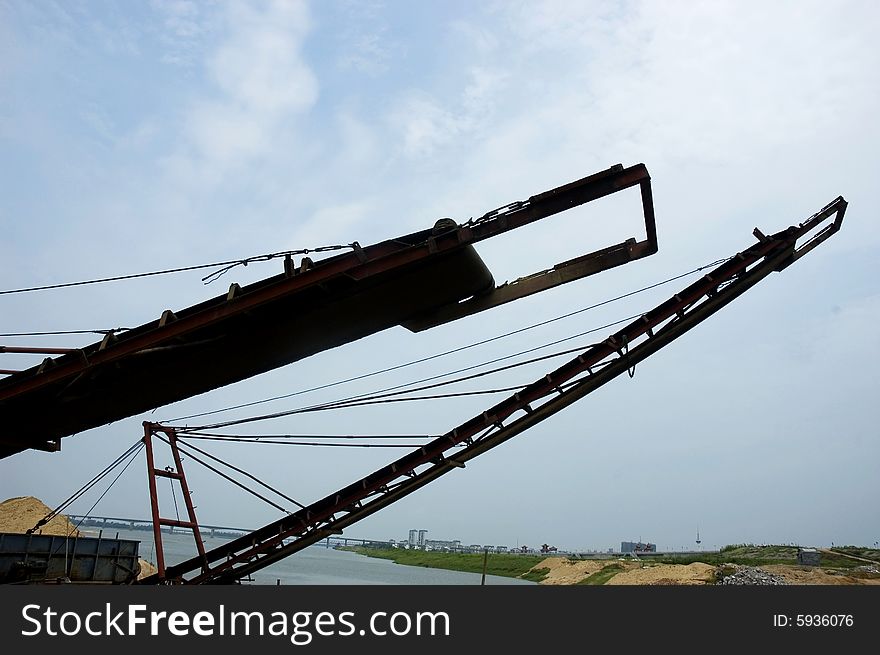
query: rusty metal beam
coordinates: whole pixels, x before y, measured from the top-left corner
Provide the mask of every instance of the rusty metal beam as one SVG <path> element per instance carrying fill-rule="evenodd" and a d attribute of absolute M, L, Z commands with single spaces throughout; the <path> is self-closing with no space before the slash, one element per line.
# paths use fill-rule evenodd
<path fill-rule="evenodd" d="M 401 324 L 412 332 L 419 332 L 517 300 L 521 298 L 625 264 L 655 252 L 647 242 L 637 242 L 633 239 L 626 242 L 558 264 L 551 269 L 533 274 L 502 285 L 487 293 L 454 305 L 448 305 L 427 315 L 417 317 Z"/>
<path fill-rule="evenodd" d="M 624 169 L 619 165 L 602 172 L 533 197 L 522 203 L 517 203 L 488 214 L 476 222 L 473 228 L 475 240 L 484 238 L 483 222 L 497 221 L 512 229 L 520 227 L 552 213 L 556 213 L 584 203 L 584 188 L 589 189 L 589 201 L 638 185 L 640 189 L 646 236 L 641 242 L 633 238 L 556 265 L 550 269 L 528 275 L 462 302 L 450 305 L 402 323 L 407 329 L 417 332 L 484 311 L 509 302 L 643 258 L 657 252 L 658 244 L 650 177 L 643 164 Z"/>
<path fill-rule="evenodd" d="M 58 362 L 58 366 L 41 376 L 23 380 L 13 387 L 0 388 L 0 401 L 91 367 L 111 362 L 154 346 L 158 342 L 185 336 L 209 324 L 238 315 L 286 296 L 292 292 L 342 274 L 355 279 L 361 279 L 397 268 L 437 254 L 481 241 L 635 185 L 643 185 L 643 198 L 650 179 L 644 164 L 625 168 L 619 165 L 583 179 L 533 197 L 515 209 L 486 217 L 473 227 L 458 228 L 416 244 L 393 240 L 362 248 L 362 253 L 335 256 L 323 261 L 305 274 L 285 279 L 276 284 L 255 288 L 237 298 L 235 303 L 226 302 L 215 304 L 160 326 L 149 324 L 116 336 L 119 342 L 96 353 L 88 353 L 88 363 L 78 360 Z M 656 251 L 656 230 L 651 207 L 648 222 L 649 242 L 654 244 L 641 257 Z"/>
<path fill-rule="evenodd" d="M 6 346 L 0 345 L 0 354 L 4 353 L 27 354 L 52 354 L 61 355 L 76 352 L 77 349 L 63 348 L 31 347 L 22 347 Z"/>
<path fill-rule="evenodd" d="M 421 320 L 421 329 L 492 307 L 657 252 L 656 232 L 648 171 L 642 163 L 627 168 L 617 165 L 596 174 L 509 205 L 459 226 L 451 220 L 431 229 L 399 237 L 316 262 L 304 260 L 299 268 L 286 261 L 284 273 L 241 288 L 232 284 L 229 292 L 195 306 L 174 312 L 166 309 L 159 319 L 119 334 L 109 333 L 102 341 L 44 361 L 41 365 L 0 378 L 0 411 L 5 417 L 0 436 L 0 458 L 54 440 L 226 385 L 410 320 Z M 640 187 L 647 233 L 642 241 L 630 239 L 485 294 L 494 284 L 491 274 L 473 250 L 473 244 L 624 189 Z M 163 385 L 151 385 L 145 382 L 161 372 Z"/>

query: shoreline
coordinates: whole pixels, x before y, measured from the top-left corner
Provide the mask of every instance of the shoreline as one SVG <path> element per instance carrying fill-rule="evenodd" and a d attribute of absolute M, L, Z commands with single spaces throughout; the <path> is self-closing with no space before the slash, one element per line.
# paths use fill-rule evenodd
<path fill-rule="evenodd" d="M 703 556 L 676 556 L 646 559 L 616 557 L 603 559 L 538 555 L 487 554 L 486 574 L 522 579 L 545 585 L 756 585 L 880 585 L 880 565 L 877 560 L 840 551 L 822 550 L 823 563 L 819 566 L 798 565 L 796 547 L 739 545 L 726 547 L 717 553 L 707 553 Z M 355 546 L 337 548 L 369 557 L 389 560 L 404 566 L 446 569 L 479 574 L 483 571 L 484 555 L 479 553 L 457 553 L 403 549 L 378 549 Z M 870 550 L 867 554 L 878 557 L 880 553 Z"/>

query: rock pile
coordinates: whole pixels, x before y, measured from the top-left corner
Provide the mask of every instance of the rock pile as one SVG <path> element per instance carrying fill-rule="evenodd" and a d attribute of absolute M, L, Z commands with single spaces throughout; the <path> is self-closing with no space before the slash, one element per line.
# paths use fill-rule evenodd
<path fill-rule="evenodd" d="M 730 574 L 724 575 L 720 579 L 720 584 L 729 585 L 755 585 L 759 586 L 778 585 L 786 585 L 787 583 L 783 577 L 769 573 L 759 568 L 742 566 L 737 566 L 735 572 Z"/>
<path fill-rule="evenodd" d="M 880 568 L 876 565 L 865 565 L 861 566 L 856 566 L 853 570 L 857 572 L 871 574 L 880 574 Z"/>

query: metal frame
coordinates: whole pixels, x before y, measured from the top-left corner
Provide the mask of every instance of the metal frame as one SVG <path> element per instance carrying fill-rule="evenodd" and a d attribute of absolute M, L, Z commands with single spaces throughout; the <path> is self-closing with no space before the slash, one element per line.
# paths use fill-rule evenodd
<path fill-rule="evenodd" d="M 167 575 L 191 584 L 235 582 L 332 534 L 340 534 L 343 529 L 412 492 L 544 420 L 627 371 L 631 374 L 635 366 L 752 288 L 772 272 L 782 270 L 838 231 L 848 203 L 840 196 L 804 222 L 768 237 L 756 229 L 757 243 L 735 255 L 663 303 L 547 375 L 438 438 L 369 475 L 300 510 L 208 552 L 167 569 Z M 834 220 L 799 247 L 796 243 L 833 216 Z M 147 578 L 144 583 L 156 582 L 156 578 Z M 189 580 L 182 577 L 197 571 Z M 452 457 L 446 453 L 456 447 Z"/>
<path fill-rule="evenodd" d="M 192 531 L 203 571 L 207 571 L 208 564 L 206 559 L 204 546 L 185 475 L 179 450 L 175 430 L 148 422 L 143 422 L 144 434 L 143 441 L 146 447 L 146 457 L 153 529 L 157 565 L 156 582 L 161 583 L 167 582 L 168 572 L 165 562 L 161 530 L 162 526 L 177 527 L 188 529 Z M 158 494 L 156 477 L 164 477 L 180 483 L 189 521 L 161 518 L 159 508 Z M 165 441 L 170 447 L 176 468 L 159 469 L 155 467 L 152 441 L 152 437 L 160 432 L 165 435 Z"/>
<path fill-rule="evenodd" d="M 513 204 L 490 213 L 475 222 L 472 229 L 467 223 L 462 229 L 475 231 L 475 242 L 498 234 L 493 223 L 507 230 L 517 228 L 544 217 L 633 186 L 639 186 L 647 236 L 641 242 L 633 238 L 556 265 L 550 269 L 524 276 L 510 283 L 506 283 L 489 292 L 403 323 L 404 327 L 416 332 L 424 330 L 510 302 L 656 253 L 658 249 L 657 235 L 650 178 L 642 164 L 626 169 L 619 165 L 584 179 L 532 197 L 527 201 Z M 585 202 L 581 196 L 585 185 L 591 192 Z M 487 228 L 481 227 L 487 223 L 491 225 Z"/>
<path fill-rule="evenodd" d="M 34 409 L 27 405 L 28 395 L 53 391 L 51 397 L 74 392 L 76 386 L 95 372 L 116 365 L 122 365 L 132 357 L 164 348 L 198 345 L 199 330 L 215 328 L 260 308 L 283 300 L 300 291 L 325 284 L 342 277 L 356 282 L 399 270 L 457 250 L 608 195 L 636 186 L 640 188 L 647 236 L 639 242 L 632 238 L 610 247 L 602 249 L 469 300 L 451 305 L 434 315 L 419 317 L 404 325 L 414 330 L 426 329 L 576 279 L 656 253 L 657 238 L 650 179 L 644 163 L 625 168 L 619 164 L 604 171 L 495 210 L 478 219 L 444 229 L 429 230 L 363 247 L 356 245 L 354 252 L 303 265 L 296 269 L 286 260 L 285 273 L 242 288 L 233 283 L 228 293 L 176 313 L 166 310 L 159 319 L 120 334 L 108 333 L 102 341 L 46 361 L 38 367 L 12 373 L 0 381 L 0 412 L 6 407 L 7 416 L 27 423 L 27 417 L 14 416 L 19 401 L 29 415 Z M 26 437 L 16 431 L 0 435 L 0 458 L 28 448 L 59 451 L 61 438 L 72 433 L 51 434 L 44 430 Z M 77 432 L 103 424 L 97 419 L 78 427 Z M 148 398 L 149 389 L 140 392 Z"/>

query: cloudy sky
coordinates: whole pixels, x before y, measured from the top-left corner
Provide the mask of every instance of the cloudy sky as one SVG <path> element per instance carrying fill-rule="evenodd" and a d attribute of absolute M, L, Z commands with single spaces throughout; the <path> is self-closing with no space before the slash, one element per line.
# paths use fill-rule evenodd
<path fill-rule="evenodd" d="M 0 498 L 33 494 L 52 506 L 62 501 L 140 437 L 142 421 L 167 419 L 308 389 L 489 338 L 682 273 L 745 248 L 756 225 L 770 233 L 804 219 L 841 194 L 851 203 L 841 233 L 783 273 L 775 275 L 659 354 L 562 413 L 346 531 L 351 536 L 400 539 L 412 527 L 468 543 L 553 545 L 568 549 L 603 549 L 641 538 L 667 549 L 692 548 L 698 527 L 706 548 L 734 542 L 873 545 L 880 537 L 880 446 L 876 417 L 880 307 L 876 183 L 880 166 L 879 5 L 873 2 L 187 2 L 0 2 L 0 288 L 11 289 L 189 265 L 353 240 L 366 244 L 425 228 L 444 215 L 460 221 L 614 165 L 644 162 L 652 177 L 661 251 L 646 260 L 417 335 L 399 327 L 237 384 L 67 439 L 61 453 L 28 452 L 0 461 Z M 233 281 L 250 282 L 279 272 L 276 262 L 236 270 L 207 288 L 200 272 L 45 292 L 0 296 L 0 333 L 133 327 L 217 294 Z M 641 233 L 637 193 L 573 211 L 478 247 L 499 283 Z M 684 280 L 510 338 L 331 389 L 213 416 L 220 420 L 286 409 L 417 380 L 548 343 L 652 308 L 689 282 Z M 403 454 L 396 451 L 225 444 L 211 448 L 303 502 L 314 500 Z M 255 429 L 276 433 L 442 433 L 501 399 L 478 399 L 364 409 L 307 419 L 288 417 Z M 257 528 L 279 513 L 193 464 L 188 471 L 201 522 Z M 95 509 L 99 515 L 148 517 L 149 507 L 143 459 L 137 460 Z M 99 337 L 3 338 L 2 345 L 80 346 Z M 552 365 L 546 363 L 491 379 L 498 387 L 530 382 Z M 35 360 L 6 353 L 0 368 L 25 368 Z M 83 514 L 98 497 L 101 487 L 70 509 Z"/>

